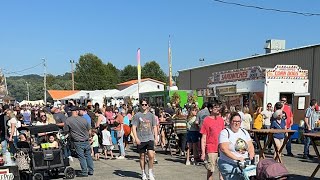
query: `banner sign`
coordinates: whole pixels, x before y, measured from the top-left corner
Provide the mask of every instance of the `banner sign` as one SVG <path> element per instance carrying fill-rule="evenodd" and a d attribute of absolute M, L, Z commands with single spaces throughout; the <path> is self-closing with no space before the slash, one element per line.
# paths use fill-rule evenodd
<path fill-rule="evenodd" d="M 278 65 L 274 67 L 276 68 L 270 69 L 266 69 L 266 79 L 308 79 L 308 70 L 302 70 L 299 66 L 295 65 Z"/>
<path fill-rule="evenodd" d="M 224 86 L 216 87 L 216 91 L 217 95 L 222 95 L 231 94 L 235 94 L 236 92 L 236 85 L 233 85 L 229 86 Z"/>
<path fill-rule="evenodd" d="M 213 84 L 215 84 L 229 82 L 241 81 L 250 80 L 262 79 L 265 78 L 265 74 L 263 69 L 259 66 L 254 66 L 252 67 L 244 68 L 226 71 L 216 72 L 212 73 L 212 75 L 208 80 L 208 85 Z"/>

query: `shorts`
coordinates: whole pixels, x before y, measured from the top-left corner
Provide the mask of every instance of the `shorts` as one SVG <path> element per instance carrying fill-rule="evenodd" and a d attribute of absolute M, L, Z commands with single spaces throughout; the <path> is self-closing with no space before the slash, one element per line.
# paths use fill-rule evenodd
<path fill-rule="evenodd" d="M 187 136 L 187 142 L 190 143 L 198 143 L 200 138 L 200 133 L 197 131 L 188 131 Z"/>
<path fill-rule="evenodd" d="M 98 154 L 99 153 L 98 150 L 99 152 L 99 147 L 93 147 L 93 150 L 94 154 Z"/>
<path fill-rule="evenodd" d="M 209 171 L 213 173 L 215 170 L 216 164 L 217 166 L 218 153 L 208 153 L 206 157 L 207 162 L 205 164 L 205 168 Z"/>
<path fill-rule="evenodd" d="M 114 149 L 114 146 L 112 145 L 103 145 L 103 150 L 110 151 Z"/>
<path fill-rule="evenodd" d="M 151 140 L 147 142 L 141 142 L 141 144 L 139 145 L 137 145 L 137 149 L 138 153 L 145 153 L 147 149 L 148 150 L 154 150 L 154 142 L 155 141 Z"/>
<path fill-rule="evenodd" d="M 240 169 L 236 164 L 232 164 L 226 161 L 220 159 L 219 158 L 218 163 L 219 170 L 224 180 L 225 179 L 232 180 L 236 180 L 243 179 L 242 173 Z"/>

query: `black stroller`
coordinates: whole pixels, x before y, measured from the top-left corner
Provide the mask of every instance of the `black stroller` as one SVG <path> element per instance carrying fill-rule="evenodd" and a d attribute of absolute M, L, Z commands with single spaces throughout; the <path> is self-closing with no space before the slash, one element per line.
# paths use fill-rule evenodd
<path fill-rule="evenodd" d="M 39 139 L 39 133 L 59 133 L 59 127 L 54 124 L 49 124 L 51 125 L 35 126 L 22 127 L 18 130 L 24 130 L 29 131 L 31 137 L 30 140 L 30 144 L 29 149 L 24 147 L 25 148 L 17 148 L 17 154 L 21 156 L 23 152 L 27 153 L 30 163 L 30 167 L 27 171 L 26 169 L 22 171 L 25 176 L 26 173 L 33 175 L 32 180 L 43 180 L 45 172 L 50 176 L 54 177 L 58 177 L 60 173 L 64 173 L 65 179 L 73 179 L 75 176 L 75 170 L 70 166 L 68 158 L 63 156 L 63 147 L 67 144 L 64 142 L 60 142 L 59 148 L 49 148 L 42 145 L 38 148 L 34 148 L 31 144 L 32 144 L 32 140 Z M 62 140 L 65 141 L 64 137 Z M 15 160 L 18 162 L 18 159 Z M 19 167 L 19 162 L 18 165 Z"/>

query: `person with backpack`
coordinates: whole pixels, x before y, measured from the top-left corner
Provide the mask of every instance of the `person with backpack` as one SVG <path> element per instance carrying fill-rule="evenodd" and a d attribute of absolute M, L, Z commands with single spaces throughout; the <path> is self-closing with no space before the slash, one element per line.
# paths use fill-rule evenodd
<path fill-rule="evenodd" d="M 253 159 L 255 154 L 253 145 L 252 140 L 248 132 L 244 129 L 240 128 L 241 124 L 241 116 L 237 113 L 232 113 L 230 119 L 230 128 L 226 128 L 222 130 L 219 136 L 219 151 L 220 157 L 218 161 L 218 166 L 221 174 L 224 180 L 237 180 L 242 178 L 242 173 L 240 169 L 237 164 L 240 161 L 245 161 L 248 157 L 251 161 Z"/>

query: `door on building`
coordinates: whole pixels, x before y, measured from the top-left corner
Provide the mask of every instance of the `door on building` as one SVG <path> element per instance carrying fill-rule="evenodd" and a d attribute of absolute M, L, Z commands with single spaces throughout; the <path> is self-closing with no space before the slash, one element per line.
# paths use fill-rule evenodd
<path fill-rule="evenodd" d="M 300 94 L 296 93 L 295 95 L 294 93 L 293 104 L 293 114 L 294 124 L 300 124 L 300 121 L 305 119 L 305 109 L 309 107 L 310 98 L 310 94 L 308 93 L 304 94 Z"/>

